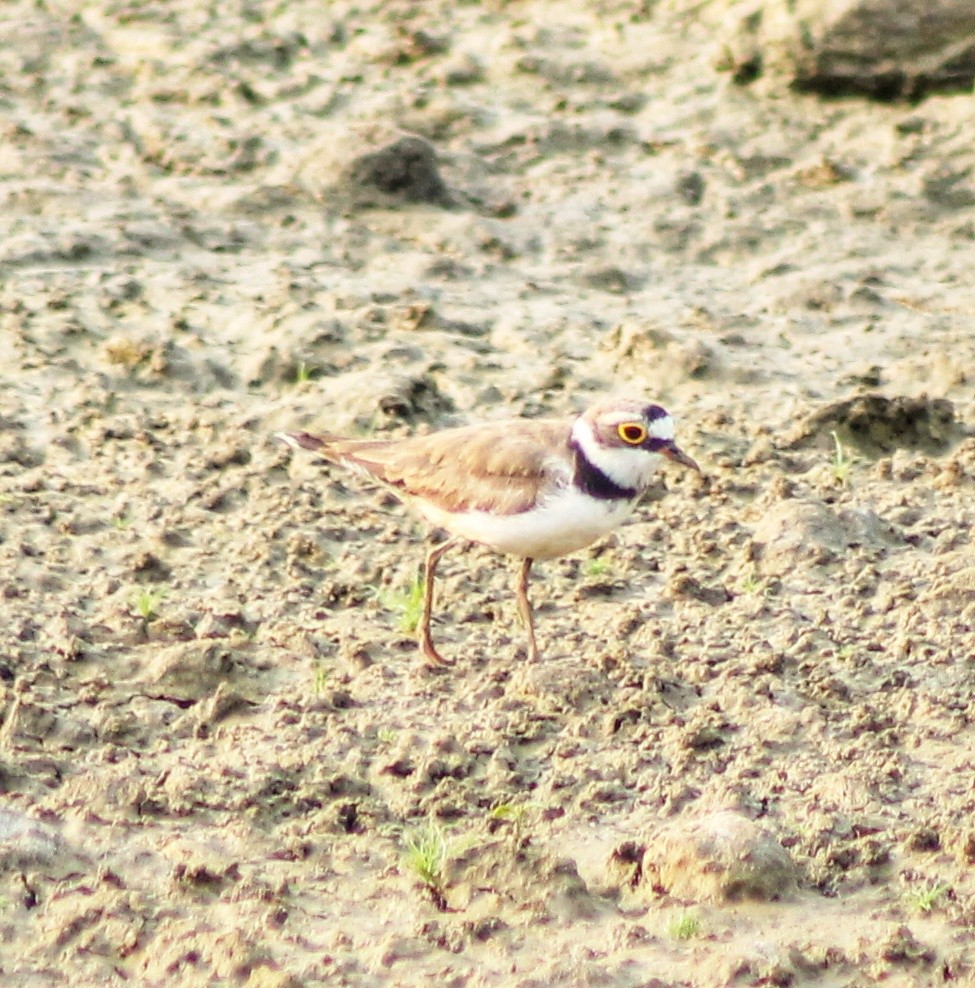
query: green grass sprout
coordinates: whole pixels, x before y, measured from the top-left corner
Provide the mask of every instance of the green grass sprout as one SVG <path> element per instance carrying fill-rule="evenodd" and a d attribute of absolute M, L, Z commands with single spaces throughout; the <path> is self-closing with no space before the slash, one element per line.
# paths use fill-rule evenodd
<path fill-rule="evenodd" d="M 377 593 L 377 598 L 383 607 L 399 616 L 398 627 L 404 633 L 412 633 L 416 631 L 422 614 L 425 586 L 422 578 L 416 574 L 406 590 L 390 589 L 380 589 Z"/>

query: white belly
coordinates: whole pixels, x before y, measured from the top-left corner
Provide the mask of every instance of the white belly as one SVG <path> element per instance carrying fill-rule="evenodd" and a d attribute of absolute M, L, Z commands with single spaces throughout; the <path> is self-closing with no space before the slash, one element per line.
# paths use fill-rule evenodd
<path fill-rule="evenodd" d="M 572 488 L 562 490 L 534 509 L 516 514 L 499 516 L 480 511 L 451 514 L 426 504 L 413 502 L 429 521 L 455 535 L 484 545 L 501 553 L 541 560 L 555 558 L 584 548 L 618 527 L 629 518 L 636 501 L 616 500 L 602 500 L 590 497 Z"/>

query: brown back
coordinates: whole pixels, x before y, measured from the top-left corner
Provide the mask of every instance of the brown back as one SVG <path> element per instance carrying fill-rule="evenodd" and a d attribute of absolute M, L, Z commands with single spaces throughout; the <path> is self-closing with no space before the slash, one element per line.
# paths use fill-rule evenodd
<path fill-rule="evenodd" d="M 361 469 L 405 495 L 425 498 L 448 511 L 482 510 L 500 514 L 515 514 L 532 508 L 541 493 L 570 482 L 568 452 L 572 420 L 515 420 L 445 430 L 434 434 L 401 440 L 360 440 L 302 435 L 300 445 L 316 449 L 330 461 Z"/>

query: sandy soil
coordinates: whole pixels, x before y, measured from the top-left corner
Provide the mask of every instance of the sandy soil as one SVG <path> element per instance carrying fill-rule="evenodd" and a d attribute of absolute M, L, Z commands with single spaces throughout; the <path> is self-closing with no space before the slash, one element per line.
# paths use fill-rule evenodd
<path fill-rule="evenodd" d="M 56 5 L 15 0 L 0 24 L 0 294 L 0 977 L 5 985 L 167 984 L 346 985 L 915 985 L 975 979 L 975 725 L 975 441 L 972 97 L 932 97 L 914 106 L 821 101 L 764 81 L 743 89 L 720 71 L 722 8 L 604 2 Z M 632 525 L 588 552 L 540 567 L 534 587 L 543 663 L 526 667 L 507 563 L 478 550 L 445 562 L 437 638 L 458 665 L 440 676 L 419 668 L 403 604 L 423 552 L 423 530 L 389 499 L 272 441 L 279 428 L 319 428 L 394 435 L 500 416 L 571 413 L 599 394 L 632 390 L 667 404 L 706 480 L 669 470 Z M 442 180 L 412 202 L 369 186 L 369 153 L 407 133 L 435 146 Z M 714 855 L 695 836 L 717 822 L 776 862 L 770 886 L 715 882 Z M 407 849 L 433 844 L 426 882 Z"/>

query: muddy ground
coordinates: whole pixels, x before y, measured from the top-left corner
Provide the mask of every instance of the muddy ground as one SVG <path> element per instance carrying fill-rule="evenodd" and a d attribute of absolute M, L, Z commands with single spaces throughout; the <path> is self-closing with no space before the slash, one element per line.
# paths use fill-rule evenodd
<path fill-rule="evenodd" d="M 4 984 L 499 985 L 915 985 L 974 979 L 975 505 L 972 95 L 932 96 L 917 104 L 826 101 L 765 80 L 738 86 L 721 67 L 721 7 L 583 2 L 487 4 L 7 4 L 0 46 L 0 353 L 0 979 Z M 277 429 L 314 428 L 391 436 L 506 415 L 568 414 L 613 391 L 634 391 L 666 404 L 707 478 L 668 469 L 632 524 L 587 552 L 539 567 L 533 590 L 544 661 L 527 667 L 512 594 L 513 564 L 477 550 L 445 560 L 436 636 L 457 665 L 444 675 L 423 671 L 406 625 L 425 532 L 388 497 L 274 442 Z M 440 173 L 397 184 L 367 154 L 410 134 L 435 147 Z M 724 882 L 699 828 L 741 839 L 758 883 Z M 432 844 L 425 882 L 408 848 Z"/>

